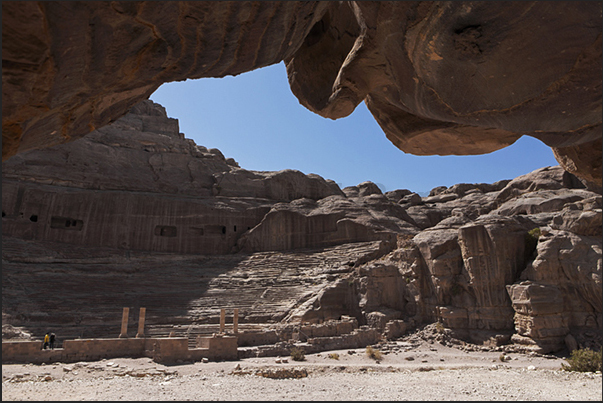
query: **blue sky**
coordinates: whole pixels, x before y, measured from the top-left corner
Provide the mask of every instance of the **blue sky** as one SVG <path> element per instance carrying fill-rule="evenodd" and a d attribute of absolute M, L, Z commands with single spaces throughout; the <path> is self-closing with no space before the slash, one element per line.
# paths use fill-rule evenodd
<path fill-rule="evenodd" d="M 236 76 L 190 80 L 163 84 L 150 98 L 166 108 L 168 116 L 179 120 L 180 131 L 199 145 L 220 150 L 226 158 L 234 158 L 243 169 L 262 171 L 298 170 L 306 174 L 314 173 L 338 183 L 341 188 L 369 181 L 376 183 L 383 191 L 406 189 L 420 193 L 428 192 L 436 186 L 451 186 L 457 183 L 491 183 L 504 179 L 511 179 L 545 166 L 558 165 L 550 148 L 538 140 L 525 135 L 509 147 L 492 153 L 476 156 L 416 156 L 402 152 L 390 142 L 362 102 L 349 117 L 336 120 L 327 119 L 311 112 L 301 105 L 289 88 L 285 67 L 283 62 Z"/>

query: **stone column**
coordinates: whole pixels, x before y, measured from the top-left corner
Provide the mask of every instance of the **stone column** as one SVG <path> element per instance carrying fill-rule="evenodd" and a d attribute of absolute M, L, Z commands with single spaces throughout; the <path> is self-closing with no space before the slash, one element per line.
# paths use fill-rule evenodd
<path fill-rule="evenodd" d="M 127 328 L 128 324 L 129 308 L 124 306 L 123 310 L 121 328 L 121 332 L 119 336 L 119 338 L 127 338 Z"/>
<path fill-rule="evenodd" d="M 145 320 L 146 308 L 142 307 L 141 306 L 139 314 L 138 331 L 136 335 L 137 339 L 138 338 L 144 337 L 144 328 Z"/>
<path fill-rule="evenodd" d="M 238 316 L 239 310 L 238 308 L 234 308 L 233 323 L 233 331 L 235 334 L 238 333 Z"/>
<path fill-rule="evenodd" d="M 220 324 L 219 333 L 224 333 L 225 325 L 225 309 L 221 309 L 220 318 Z"/>

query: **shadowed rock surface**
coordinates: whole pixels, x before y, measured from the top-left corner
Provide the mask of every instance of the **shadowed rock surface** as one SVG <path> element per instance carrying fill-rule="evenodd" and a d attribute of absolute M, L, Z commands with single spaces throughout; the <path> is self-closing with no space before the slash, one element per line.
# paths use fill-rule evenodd
<path fill-rule="evenodd" d="M 247 171 L 217 150 L 199 146 L 179 133 L 177 120 L 168 118 L 164 108 L 147 99 L 116 122 L 69 144 L 20 153 L 3 163 L 2 221 L 3 293 L 3 338 L 38 338 L 51 328 L 61 339 L 79 337 L 115 337 L 119 332 L 122 306 L 147 308 L 147 335 L 186 335 L 193 346 L 196 335 L 217 332 L 220 308 L 240 308 L 239 344 L 248 348 L 240 354 L 287 354 L 281 343 L 294 339 L 310 351 L 368 345 L 382 338 L 394 338 L 419 325 L 439 321 L 457 337 L 479 343 L 512 344 L 545 352 L 561 350 L 572 337 L 576 345 L 601 345 L 601 195 L 586 189 L 581 181 L 558 166 L 546 167 L 520 177 L 491 184 L 462 184 L 434 189 L 424 198 L 404 188 L 383 194 L 372 181 L 341 189 L 331 180 L 290 170 L 275 172 Z"/>
<path fill-rule="evenodd" d="M 64 143 L 78 138 L 123 116 L 132 106 L 149 97 L 162 83 L 196 78 L 234 75 L 284 61 L 292 91 L 306 108 L 332 120 L 349 115 L 360 102 L 364 101 L 390 141 L 403 151 L 419 155 L 461 155 L 486 153 L 508 146 L 525 134 L 535 137 L 550 145 L 563 168 L 582 179 L 592 190 L 601 190 L 601 2 L 227 2 L 10 2 L 2 2 L 3 64 L 3 160 L 26 150 Z"/>

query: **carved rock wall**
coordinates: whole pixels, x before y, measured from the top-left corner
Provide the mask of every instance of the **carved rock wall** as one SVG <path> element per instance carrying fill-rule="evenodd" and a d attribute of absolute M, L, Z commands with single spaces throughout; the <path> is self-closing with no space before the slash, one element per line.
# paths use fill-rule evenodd
<path fill-rule="evenodd" d="M 80 245 L 113 247 L 123 249 L 188 253 L 224 254 L 230 253 L 236 242 L 240 233 L 260 223 L 269 207 L 253 201 L 231 202 L 226 210 L 218 203 L 196 199 L 176 198 L 160 195 L 148 195 L 118 191 L 91 191 L 74 188 L 70 189 L 56 186 L 23 184 L 3 181 L 3 233 L 31 240 L 49 240 Z"/>
<path fill-rule="evenodd" d="M 167 117 L 164 107 L 147 100 L 134 107 L 131 112 L 114 123 L 75 142 L 20 154 L 3 163 L 2 217 L 4 234 L 32 240 L 45 240 L 92 246 L 103 246 L 124 249 L 179 253 L 225 254 L 240 250 L 250 252 L 331 246 L 353 241 L 368 241 L 392 238 L 396 232 L 417 230 L 403 214 L 384 216 L 381 212 L 386 199 L 365 204 L 364 198 L 348 199 L 333 181 L 291 170 L 272 172 L 250 171 L 240 168 L 234 159 L 225 159 L 219 150 L 198 146 L 178 132 L 178 121 Z"/>
<path fill-rule="evenodd" d="M 279 325 L 300 324 L 296 312 L 307 312 L 302 303 L 318 296 L 326 305 L 328 291 L 353 271 L 353 266 L 380 248 L 380 242 L 357 243 L 312 250 L 219 255 L 188 255 L 131 251 L 44 241 L 29 241 L 2 236 L 3 260 L 3 323 L 25 329 L 34 337 L 41 337 L 51 328 L 61 340 L 82 337 L 118 337 L 120 329 L 122 307 L 130 307 L 129 335 L 133 336 L 137 327 L 138 307 L 146 307 L 146 334 L 151 337 L 166 336 L 173 331 L 177 336 L 188 337 L 193 346 L 197 335 L 217 334 L 221 308 L 227 309 L 228 332 L 232 329 L 232 309 L 239 308 L 239 331 L 250 333 L 242 338 L 253 345 L 253 333 L 279 330 Z M 341 317 L 342 311 L 316 315 L 314 322 Z M 259 335 L 256 340 L 261 344 L 269 338 Z M 279 339 L 273 333 L 271 343 Z"/>
<path fill-rule="evenodd" d="M 119 118 L 165 82 L 237 74 L 285 61 L 292 91 L 307 108 L 332 120 L 349 115 L 363 99 L 386 135 L 400 150 L 420 155 L 461 155 L 486 153 L 508 146 L 524 134 L 536 137 L 552 147 L 561 166 L 601 192 L 601 3 L 595 2 L 392 2 L 204 2 L 194 1 L 150 2 L 28 2 L 8 1 L 2 3 L 3 65 L 2 84 L 3 160 L 24 151 L 72 141 Z"/>
<path fill-rule="evenodd" d="M 552 349 L 563 344 L 565 338 L 570 332 L 566 315 L 564 315 L 565 308 L 562 293 L 559 287 L 535 283 L 528 281 L 524 281 L 520 283 L 507 286 L 509 294 L 513 302 L 515 328 L 517 333 L 511 337 L 517 343 L 536 344 L 546 349 Z"/>
<path fill-rule="evenodd" d="M 556 287 L 563 297 L 564 307 L 563 315 L 568 326 L 580 328 L 587 327 L 601 327 L 601 236 L 586 236 L 567 231 L 550 230 L 545 232 L 539 240 L 537 248 L 537 256 L 522 274 L 521 278 L 539 284 Z"/>
<path fill-rule="evenodd" d="M 292 327 L 350 317 L 388 338 L 409 327 L 437 320 L 470 341 L 509 340 L 543 351 L 559 350 L 568 336 L 601 330 L 601 195 L 585 189 L 581 181 L 558 166 L 543 168 L 520 177 L 491 184 L 461 184 L 433 189 L 426 198 L 402 189 L 384 194 L 369 181 L 341 190 L 334 182 L 296 171 L 264 172 L 247 171 L 217 150 L 198 146 L 178 132 L 177 120 L 168 118 L 161 106 L 145 100 L 119 121 L 73 143 L 21 153 L 3 163 L 2 225 L 3 233 L 3 317 L 7 324 L 35 335 L 53 323 L 76 337 L 85 329 L 110 336 L 120 317 L 114 305 L 143 306 L 156 310 L 151 327 L 153 334 L 164 335 L 175 329 L 190 336 L 215 332 L 217 305 L 240 308 L 249 327 L 246 344 L 292 336 Z M 62 293 L 61 302 L 39 308 L 54 293 Z M 528 234 L 533 229 L 541 230 L 540 238 Z M 260 335 L 264 328 L 273 333 Z"/>

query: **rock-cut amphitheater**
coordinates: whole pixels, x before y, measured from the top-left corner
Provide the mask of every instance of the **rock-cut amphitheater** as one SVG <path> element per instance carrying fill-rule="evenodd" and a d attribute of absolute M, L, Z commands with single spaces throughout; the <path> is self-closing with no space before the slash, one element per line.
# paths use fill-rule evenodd
<path fill-rule="evenodd" d="M 237 308 L 239 356 L 281 354 L 296 343 L 310 351 L 363 346 L 400 336 L 422 325 L 439 322 L 458 339 L 480 344 L 516 346 L 545 353 L 580 347 L 600 348 L 602 324 L 601 75 L 601 2 L 118 2 L 2 2 L 2 340 L 39 340 L 51 329 L 61 341 L 82 338 L 115 338 L 120 334 L 123 308 L 146 308 L 146 337 L 186 336 L 193 347 L 197 336 L 217 334 L 223 308 L 229 330 Z M 284 61 L 292 92 L 304 107 L 330 120 L 346 116 L 363 100 L 389 140 L 402 151 L 418 155 L 467 155 L 488 153 L 511 144 L 525 134 L 550 145 L 559 164 L 495 183 L 464 183 L 434 189 L 425 197 L 404 188 L 383 193 L 372 181 L 341 189 L 334 181 L 292 170 L 274 172 L 246 170 L 231 158 L 186 138 L 164 107 L 147 99 L 164 82 L 239 74 Z M 134 337 L 137 317 L 130 313 L 130 334 Z"/>

